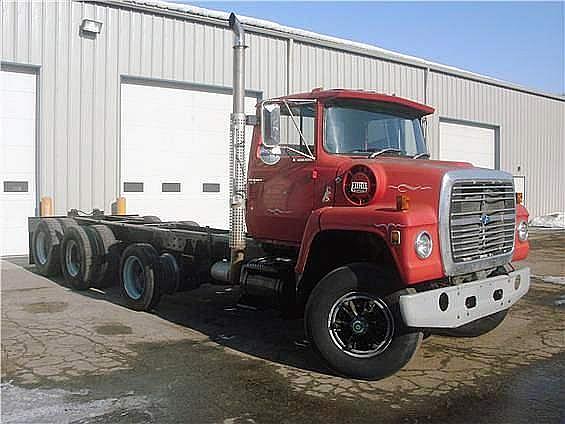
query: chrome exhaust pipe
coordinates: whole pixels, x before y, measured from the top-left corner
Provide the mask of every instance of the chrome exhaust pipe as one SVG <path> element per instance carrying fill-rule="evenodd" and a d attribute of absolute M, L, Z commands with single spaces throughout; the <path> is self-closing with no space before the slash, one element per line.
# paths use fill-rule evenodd
<path fill-rule="evenodd" d="M 245 210 L 246 188 L 245 139 L 245 127 L 246 123 L 245 108 L 245 48 L 245 33 L 242 25 L 234 13 L 230 13 L 229 26 L 234 33 L 233 56 L 233 109 L 230 119 L 230 230 L 229 244 L 231 253 L 229 279 L 232 284 L 239 284 L 240 273 L 246 245 L 245 234 Z"/>

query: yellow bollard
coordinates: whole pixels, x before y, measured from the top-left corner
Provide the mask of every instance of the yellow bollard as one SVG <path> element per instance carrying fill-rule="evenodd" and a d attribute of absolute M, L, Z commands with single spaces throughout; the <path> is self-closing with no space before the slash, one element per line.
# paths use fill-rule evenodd
<path fill-rule="evenodd" d="M 42 197 L 40 201 L 40 216 L 53 216 L 53 202 L 51 197 Z"/>
<path fill-rule="evenodd" d="M 116 214 L 119 215 L 125 215 L 126 213 L 126 199 L 123 197 L 119 197 L 116 201 Z"/>

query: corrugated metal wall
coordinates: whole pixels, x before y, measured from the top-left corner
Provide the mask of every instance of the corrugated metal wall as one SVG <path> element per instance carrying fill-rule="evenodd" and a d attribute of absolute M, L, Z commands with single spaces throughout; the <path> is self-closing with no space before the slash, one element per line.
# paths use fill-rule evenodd
<path fill-rule="evenodd" d="M 527 207 L 532 215 L 536 215 L 565 210 L 565 114 L 565 102 L 531 94 L 485 84 L 439 73 L 430 72 L 428 102 L 438 109 L 430 126 L 431 152 L 437 156 L 439 149 L 439 118 L 447 118 L 498 127 L 500 148 L 500 168 L 517 176 L 525 176 Z"/>
<path fill-rule="evenodd" d="M 72 208 L 89 210 L 95 207 L 108 210 L 118 193 L 120 77 L 131 76 L 231 87 L 232 34 L 225 27 L 193 22 L 185 18 L 96 4 L 72 2 L 2 2 L 2 62 L 40 66 L 40 195 L 54 197 L 57 214 Z M 425 85 L 425 69 L 325 47 L 252 32 L 248 38 L 247 89 L 263 92 L 265 98 L 311 89 L 318 86 L 372 89 L 421 101 L 427 101 L 438 110 L 430 126 L 430 145 L 434 155 L 439 151 L 438 132 L 439 116 L 500 126 L 502 168 L 527 177 L 528 205 L 533 214 L 564 209 L 565 161 L 563 117 L 565 113 L 564 102 L 448 75 L 431 72 Z M 85 17 L 103 22 L 102 32 L 94 40 L 80 36 L 79 27 Z"/>

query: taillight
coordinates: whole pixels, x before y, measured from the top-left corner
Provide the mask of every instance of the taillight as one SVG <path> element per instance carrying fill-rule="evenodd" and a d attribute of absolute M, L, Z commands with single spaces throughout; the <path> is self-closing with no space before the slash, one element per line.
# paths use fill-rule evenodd
<path fill-rule="evenodd" d="M 346 172 L 343 179 L 343 191 L 348 201 L 355 205 L 360 206 L 368 204 L 374 197 L 377 187 L 377 183 L 375 175 L 371 169 L 364 165 L 355 165 Z"/>

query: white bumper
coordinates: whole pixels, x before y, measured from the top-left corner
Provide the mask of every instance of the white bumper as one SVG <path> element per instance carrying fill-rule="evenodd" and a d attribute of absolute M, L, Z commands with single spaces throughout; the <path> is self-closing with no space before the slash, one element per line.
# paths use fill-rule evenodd
<path fill-rule="evenodd" d="M 530 288 L 530 268 L 523 268 L 502 276 L 498 276 L 450 287 L 436 289 L 411 295 L 404 295 L 400 297 L 400 308 L 402 316 L 407 326 L 425 328 L 453 328 L 461 326 L 470 322 L 508 308 L 518 301 Z M 440 296 L 442 301 L 440 306 Z"/>

